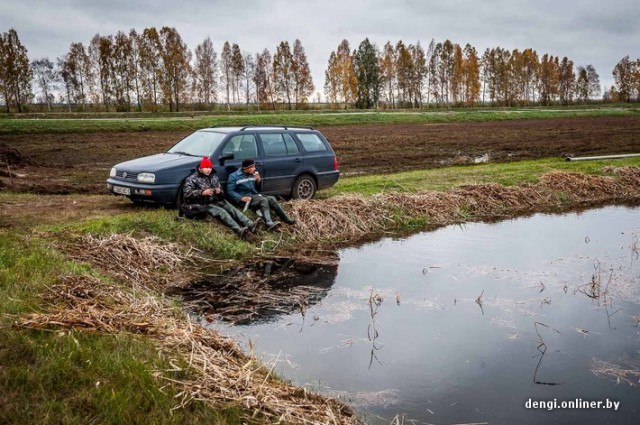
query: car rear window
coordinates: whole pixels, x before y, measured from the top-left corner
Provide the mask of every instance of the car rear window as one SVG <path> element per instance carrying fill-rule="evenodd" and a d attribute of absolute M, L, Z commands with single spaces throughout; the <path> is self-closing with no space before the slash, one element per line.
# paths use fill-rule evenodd
<path fill-rule="evenodd" d="M 311 133 L 296 133 L 296 135 L 301 142 L 306 152 L 319 152 L 328 150 L 326 146 L 317 134 Z"/>

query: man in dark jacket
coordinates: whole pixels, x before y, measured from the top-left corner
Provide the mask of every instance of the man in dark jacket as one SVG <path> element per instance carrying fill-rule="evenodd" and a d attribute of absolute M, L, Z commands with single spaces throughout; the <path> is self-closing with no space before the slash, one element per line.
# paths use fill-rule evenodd
<path fill-rule="evenodd" d="M 242 168 L 229 175 L 227 186 L 227 194 L 236 205 L 245 208 L 246 205 L 253 210 L 261 213 L 269 230 L 273 230 L 281 224 L 277 221 L 273 221 L 270 210 L 271 208 L 279 218 L 287 224 L 291 225 L 295 224 L 295 220 L 289 217 L 277 201 L 275 197 L 263 195 L 259 193 L 259 188 L 262 180 L 255 168 L 255 162 L 251 159 L 245 159 L 242 163 Z"/>
<path fill-rule="evenodd" d="M 203 157 L 196 172 L 186 179 L 184 187 L 184 200 L 187 207 L 196 205 L 212 216 L 218 219 L 233 230 L 237 235 L 243 239 L 247 239 L 252 237 L 252 232 L 256 230 L 259 224 L 260 219 L 252 221 L 241 212 L 224 199 L 223 193 L 217 176 L 209 158 Z"/>

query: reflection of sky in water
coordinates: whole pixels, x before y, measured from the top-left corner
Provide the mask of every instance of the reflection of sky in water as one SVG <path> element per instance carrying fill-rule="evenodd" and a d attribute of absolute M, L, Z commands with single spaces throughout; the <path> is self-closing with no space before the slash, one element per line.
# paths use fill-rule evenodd
<path fill-rule="evenodd" d="M 423 422 L 561 423 L 614 421 L 618 423 L 637 423 L 636 412 L 640 397 L 640 388 L 618 385 L 605 378 L 597 378 L 589 371 L 594 359 L 640 365 L 640 338 L 634 317 L 640 315 L 640 267 L 631 246 L 640 235 L 640 209 L 611 207 L 577 214 L 532 216 L 493 224 L 473 223 L 462 226 L 452 226 L 400 240 L 389 239 L 342 251 L 336 279 L 327 297 L 301 315 L 289 315 L 263 325 L 223 328 L 224 332 L 252 341 L 265 360 L 276 361 L 281 374 L 295 382 L 333 394 L 389 421 L 398 413 Z M 620 412 L 567 410 L 553 412 L 524 410 L 526 399 L 601 400 L 607 398 L 621 402 Z M 596 273 L 611 305 L 587 297 L 583 292 Z M 535 321 L 547 325 L 537 327 L 548 349 L 539 368 L 535 369 L 540 359 Z M 383 298 L 372 321 L 368 299 L 372 290 Z M 535 385 L 534 380 L 558 385 Z M 482 310 L 476 301 L 481 294 Z M 379 337 L 369 341 L 375 330 Z"/>

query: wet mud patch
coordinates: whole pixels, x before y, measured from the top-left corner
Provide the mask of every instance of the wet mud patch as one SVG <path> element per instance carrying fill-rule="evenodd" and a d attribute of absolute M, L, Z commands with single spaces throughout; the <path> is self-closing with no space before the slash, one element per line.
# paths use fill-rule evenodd
<path fill-rule="evenodd" d="M 270 322 L 284 315 L 298 314 L 305 318 L 307 308 L 316 305 L 324 299 L 331 288 L 337 273 L 337 264 L 329 260 L 320 262 L 307 259 L 299 259 L 283 257 L 277 257 L 231 270 L 224 274 L 204 280 L 200 279 L 183 288 L 175 288 L 172 292 L 182 297 L 186 304 L 192 311 L 203 315 L 207 322 L 218 320 L 232 324 L 243 325 Z"/>

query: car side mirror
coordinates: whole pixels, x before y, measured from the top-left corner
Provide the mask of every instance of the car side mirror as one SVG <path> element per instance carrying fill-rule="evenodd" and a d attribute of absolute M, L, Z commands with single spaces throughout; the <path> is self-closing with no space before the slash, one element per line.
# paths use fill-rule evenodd
<path fill-rule="evenodd" d="M 219 156 L 218 158 L 219 162 L 220 165 L 223 166 L 225 165 L 225 161 L 230 159 L 234 159 L 234 155 L 233 153 L 229 153 L 229 154 Z"/>

